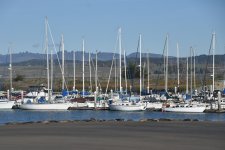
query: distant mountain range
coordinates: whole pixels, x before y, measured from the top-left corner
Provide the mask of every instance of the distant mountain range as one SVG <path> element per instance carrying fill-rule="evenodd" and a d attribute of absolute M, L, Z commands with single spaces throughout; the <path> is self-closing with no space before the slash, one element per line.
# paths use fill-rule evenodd
<path fill-rule="evenodd" d="M 38 59 L 43 60 L 41 59 L 46 59 L 46 54 L 35 53 L 27 52 L 19 52 L 21 53 L 16 53 L 12 54 L 12 61 L 13 63 L 17 63 L 31 60 Z M 114 53 L 106 52 L 99 52 L 98 55 L 98 60 L 101 61 L 108 61 L 113 59 L 113 56 L 117 59 L 119 58 L 119 54 L 117 53 L 115 53 L 115 56 L 114 55 Z M 0 64 L 5 64 L 9 62 L 9 55 L 0 55 Z M 73 60 L 73 52 L 71 52 L 65 51 L 65 60 Z M 82 59 L 82 51 L 77 51 L 75 55 L 76 55 L 76 58 L 74 58 L 78 61 L 81 61 Z M 127 58 L 139 58 L 139 53 L 132 53 L 128 55 L 127 54 Z M 163 56 L 159 54 L 154 54 L 150 53 L 149 56 L 151 58 L 159 58 Z M 89 53 L 85 53 L 85 60 L 87 61 L 89 57 Z M 92 60 L 93 58 L 94 60 L 96 55 L 95 53 L 91 53 Z M 147 55 L 146 53 L 142 53 L 142 57 L 147 57 Z M 57 55 L 55 54 L 53 54 L 53 58 L 56 59 L 57 59 Z M 61 59 L 61 55 L 59 52 L 58 55 L 59 59 Z"/>
<path fill-rule="evenodd" d="M 16 53 L 12 54 L 12 63 L 31 62 L 32 60 L 32 64 L 37 63 L 46 59 L 46 54 L 35 53 L 27 52 L 19 52 L 21 53 Z M 101 61 L 109 61 L 113 59 L 113 55 L 116 59 L 119 59 L 119 55 L 117 52 L 116 54 L 108 52 L 99 52 L 98 55 L 98 60 Z M 215 55 L 215 64 L 224 64 L 225 59 L 225 55 Z M 208 57 L 206 56 L 208 55 L 198 55 L 200 56 L 196 56 L 196 63 L 201 63 L 201 64 L 205 63 Z M 9 62 L 9 55 L 0 55 L 0 64 L 8 64 Z M 163 57 L 161 56 L 163 55 L 150 53 L 149 55 L 150 59 L 156 63 L 158 59 Z M 65 60 L 69 61 L 73 60 L 73 52 L 71 52 L 65 51 Z M 139 53 L 135 53 L 137 52 L 127 55 L 127 59 L 132 60 L 136 58 L 139 58 Z M 76 61 L 82 61 L 82 51 L 77 51 L 76 54 Z M 176 63 L 176 57 L 170 56 L 169 55 L 170 60 L 175 63 Z M 89 53 L 85 53 L 85 61 L 88 61 L 89 57 Z M 147 57 L 147 53 L 142 53 L 142 57 L 145 58 Z M 95 53 L 91 53 L 92 60 L 93 59 L 95 59 Z M 57 56 L 55 53 L 53 56 L 54 60 L 58 59 L 57 58 Z M 61 55 L 62 54 L 58 53 L 58 58 L 61 59 Z M 182 59 L 185 61 L 186 61 L 186 59 Z M 209 60 L 210 62 L 212 61 L 210 60 Z"/>

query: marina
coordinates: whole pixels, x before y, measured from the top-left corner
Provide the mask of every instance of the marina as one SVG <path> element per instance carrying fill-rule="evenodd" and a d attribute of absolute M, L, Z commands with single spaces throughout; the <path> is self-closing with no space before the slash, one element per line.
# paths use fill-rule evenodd
<path fill-rule="evenodd" d="M 44 49 L 46 52 L 46 83 L 41 85 L 31 86 L 26 91 L 22 90 L 15 91 L 13 87 L 12 78 L 13 69 L 11 48 L 9 51 L 9 90 L 1 92 L 0 111 L 0 124 L 14 123 L 19 122 L 32 122 L 53 120 L 57 121 L 64 120 L 79 120 L 79 121 L 91 119 L 98 120 L 126 120 L 139 121 L 145 119 L 165 119 L 184 120 L 209 121 L 225 121 L 225 116 L 223 112 L 225 112 L 225 89 L 215 90 L 215 63 L 214 56 L 216 36 L 215 31 L 212 34 L 209 52 L 212 53 L 212 79 L 208 79 L 209 84 L 206 84 L 206 72 L 204 72 L 204 77 L 201 84 L 196 87 L 195 74 L 195 53 L 192 47 L 190 49 L 190 55 L 186 62 L 186 84 L 182 85 L 186 87 L 186 91 L 180 89 L 180 69 L 179 46 L 177 43 L 176 73 L 177 77 L 177 82 L 173 86 L 169 85 L 169 69 L 168 65 L 169 57 L 169 37 L 167 33 L 162 55 L 163 65 L 159 70 L 163 68 L 163 74 L 164 88 L 159 89 L 152 87 L 150 90 L 149 73 L 150 67 L 148 54 L 143 63 L 142 42 L 142 34 L 138 37 L 136 58 L 127 62 L 125 50 L 122 50 L 122 28 L 118 29 L 116 44 L 119 50 L 119 55 L 118 59 L 112 58 L 107 84 L 102 87 L 98 71 L 98 53 L 96 50 L 95 65 L 90 54 L 88 56 L 88 61 L 85 60 L 85 39 L 82 40 L 82 70 L 76 69 L 75 55 L 73 51 L 73 88 L 67 86 L 67 76 L 65 76 L 65 61 L 64 36 L 61 34 L 60 49 L 60 53 L 61 61 L 56 53 L 61 75 L 61 91 L 54 92 L 55 87 L 54 82 L 53 52 L 49 50 L 49 42 L 50 40 L 56 49 L 47 16 L 45 19 L 45 36 Z M 76 85 L 76 71 L 81 72 L 82 77 L 77 82 L 82 82 L 82 87 Z M 132 72 L 125 66 L 133 63 L 132 61 L 136 62 L 134 66 L 135 70 Z M 88 64 L 89 77 L 88 86 L 86 82 L 88 73 L 85 70 L 85 63 Z M 128 73 L 137 75 L 132 78 L 128 81 Z M 95 78 L 94 87 L 92 84 L 92 77 L 93 73 Z M 111 72 L 114 66 L 114 79 L 111 76 Z M 114 85 L 114 89 L 109 90 L 108 87 Z M 139 84 L 133 85 L 135 79 Z M 173 91 L 169 88 L 175 86 Z M 207 58 L 206 68 L 209 63 Z M 144 81 L 147 75 L 147 83 Z M 125 55 L 122 60 L 122 53 Z M 116 85 L 112 84 L 114 80 Z M 129 83 L 130 89 L 127 88 Z M 147 70 L 147 74 L 143 72 Z"/>
<path fill-rule="evenodd" d="M 111 0 L 67 0 L 63 1 L 45 0 L 20 1 L 10 0 L 0 0 L 0 16 L 1 20 L 0 29 L 0 150 L 155 150 L 225 150 L 225 24 L 224 17 L 225 11 L 225 0 Z"/>

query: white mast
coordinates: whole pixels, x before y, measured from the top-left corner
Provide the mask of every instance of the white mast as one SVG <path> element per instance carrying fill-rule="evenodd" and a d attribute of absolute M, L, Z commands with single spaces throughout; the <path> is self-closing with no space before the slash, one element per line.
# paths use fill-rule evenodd
<path fill-rule="evenodd" d="M 168 35 L 167 33 L 166 40 L 166 65 L 165 69 L 166 73 L 165 71 L 166 74 L 165 79 L 165 90 L 167 93 L 168 89 Z"/>
<path fill-rule="evenodd" d="M 9 64 L 10 76 L 10 91 L 11 93 L 13 88 L 12 85 L 12 51 L 10 47 L 9 52 L 10 56 L 9 54 L 10 58 L 10 62 Z"/>
<path fill-rule="evenodd" d="M 143 63 L 142 74 L 142 87 L 145 88 L 145 75 L 144 77 L 145 72 L 146 62 Z"/>
<path fill-rule="evenodd" d="M 114 60 L 115 64 L 114 62 L 115 66 L 115 91 L 117 91 L 117 64 L 116 59 Z"/>
<path fill-rule="evenodd" d="M 147 53 L 147 69 L 148 79 L 147 92 L 149 95 L 149 53 Z"/>
<path fill-rule="evenodd" d="M 177 82 L 178 89 L 180 84 L 179 73 L 179 46 L 177 42 L 177 80 L 178 84 Z"/>
<path fill-rule="evenodd" d="M 120 93 L 122 93 L 122 70 L 121 65 L 122 65 L 121 61 L 122 57 L 122 52 L 121 39 L 121 28 L 119 28 L 118 32 L 119 36 L 118 34 L 119 38 L 119 54 L 120 52 L 119 57 L 120 57 L 119 60 L 120 58 L 119 63 L 120 63 L 119 66 L 120 71 L 119 72 L 119 79 Z"/>
<path fill-rule="evenodd" d="M 126 89 L 125 90 L 127 95 L 127 77 L 126 70 L 127 72 L 126 65 L 126 53 L 124 49 L 124 60 L 125 74 L 125 83 Z"/>
<path fill-rule="evenodd" d="M 97 58 L 98 51 L 96 49 L 96 65 L 95 78 L 95 89 L 97 93 L 98 91 L 96 90 L 98 90 L 97 77 L 98 79 L 97 74 L 98 76 L 97 71 L 98 71 L 97 68 L 97 64 L 98 60 L 97 62 L 98 56 Z"/>
<path fill-rule="evenodd" d="M 50 84 L 49 77 L 49 58 L 48 54 L 49 56 L 48 51 L 48 30 L 47 23 L 48 25 L 47 16 L 45 19 L 45 46 L 46 54 L 47 68 L 47 82 L 48 96 L 48 101 L 52 100 L 50 98 L 50 93 L 49 88 Z"/>
<path fill-rule="evenodd" d="M 142 70 L 141 66 L 142 68 L 141 64 L 142 60 L 141 61 L 142 54 L 141 56 L 142 51 L 141 47 L 142 49 L 141 44 L 142 44 L 141 41 L 141 33 L 139 36 L 139 43 L 140 57 L 140 95 L 141 97 L 142 85 Z"/>
<path fill-rule="evenodd" d="M 91 70 L 92 69 L 91 66 L 91 55 L 89 51 L 89 63 L 90 77 L 90 90 L 92 93 L 92 86 L 91 73 L 92 73 Z"/>
<path fill-rule="evenodd" d="M 9 95 L 9 100 L 11 100 L 11 96 L 13 88 L 12 87 L 12 51 L 10 46 L 9 51 L 9 62 L 10 60 L 9 65 L 9 69 L 8 67 L 9 71 L 10 84 Z"/>
<path fill-rule="evenodd" d="M 215 82 L 214 84 L 215 75 L 214 71 L 215 63 L 215 57 L 214 59 L 215 55 L 214 57 L 215 53 L 215 35 L 216 35 L 214 31 L 213 33 L 213 39 L 212 43 L 213 41 L 212 46 L 213 60 L 213 76 L 212 74 L 213 78 L 213 83 L 212 88 L 213 92 L 212 90 L 213 93 L 215 89 Z"/>
<path fill-rule="evenodd" d="M 51 75 L 50 80 L 51 78 L 50 86 L 51 92 L 53 89 L 53 49 L 51 47 L 51 70 L 50 77 Z"/>
<path fill-rule="evenodd" d="M 84 40 L 83 38 L 82 45 L 83 56 L 82 69 L 82 73 L 83 87 L 82 95 L 84 98 Z"/>
<path fill-rule="evenodd" d="M 193 49 L 193 59 L 194 63 L 193 61 L 194 65 L 194 90 L 196 90 L 196 84 L 195 71 L 195 49 Z"/>
<path fill-rule="evenodd" d="M 187 58 L 187 62 L 186 75 L 186 94 L 188 94 L 188 56 Z"/>
<path fill-rule="evenodd" d="M 76 73 L 75 68 L 76 67 L 75 64 L 75 49 L 73 52 L 73 65 L 74 71 L 73 69 L 74 73 L 74 77 L 73 81 L 74 79 L 73 84 L 73 91 L 75 91 L 75 77 Z"/>
<path fill-rule="evenodd" d="M 115 53 L 113 54 L 112 63 L 110 68 L 109 77 L 107 83 L 105 94 L 107 94 L 109 82 L 110 82 L 110 79 L 113 67 L 115 57 Z M 111 90 L 112 92 L 112 89 Z"/>
<path fill-rule="evenodd" d="M 165 47 L 166 45 L 166 40 L 165 42 L 163 54 L 164 63 L 163 67 L 164 71 L 164 79 L 166 82 L 166 51 L 165 53 L 166 49 Z M 165 89 L 166 89 L 166 88 L 165 87 Z"/>
<path fill-rule="evenodd" d="M 61 43 L 62 57 L 62 90 L 64 90 L 65 81 L 64 74 L 64 44 L 63 33 L 61 36 Z"/>
<path fill-rule="evenodd" d="M 191 88 L 190 86 L 191 91 L 190 89 L 191 94 L 190 92 L 191 96 L 192 99 L 192 91 L 193 93 L 192 89 L 193 91 L 192 86 L 192 81 L 193 83 L 192 78 L 192 54 L 193 50 L 191 46 L 190 51 L 190 55 L 191 63 L 190 61 L 191 65 L 190 67 L 191 75 L 191 79 L 190 83 L 191 82 L 190 84 Z"/>

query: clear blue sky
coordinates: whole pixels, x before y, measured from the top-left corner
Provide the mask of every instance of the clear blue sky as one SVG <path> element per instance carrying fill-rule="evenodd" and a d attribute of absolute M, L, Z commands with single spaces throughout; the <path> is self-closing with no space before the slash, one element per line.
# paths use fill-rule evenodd
<path fill-rule="evenodd" d="M 162 54 L 163 46 L 166 34 L 169 33 L 169 54 L 175 56 L 176 54 L 176 42 L 179 42 L 180 46 L 181 56 L 185 56 L 189 54 L 190 45 L 197 49 L 197 54 L 207 54 L 208 52 L 212 32 L 216 31 L 216 54 L 225 54 L 225 0 L 0 0 L 0 54 L 6 54 L 10 43 L 12 43 L 13 52 L 20 52 L 24 51 L 35 52 L 40 52 L 44 53 L 42 46 L 44 39 L 44 17 L 48 16 L 55 42 L 59 44 L 61 32 L 64 34 L 65 50 L 81 50 L 82 38 L 83 36 L 86 42 L 86 51 L 93 51 L 98 50 L 108 52 L 112 52 L 114 49 L 118 26 L 122 28 L 122 38 L 123 48 L 129 53 L 136 51 L 139 32 L 142 34 L 143 43 L 142 47 L 144 52 L 149 51 L 155 53 Z"/>

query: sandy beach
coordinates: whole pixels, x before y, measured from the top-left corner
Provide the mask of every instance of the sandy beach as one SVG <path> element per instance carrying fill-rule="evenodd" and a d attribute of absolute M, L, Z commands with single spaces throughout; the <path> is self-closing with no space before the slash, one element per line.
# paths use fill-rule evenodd
<path fill-rule="evenodd" d="M 45 149 L 52 150 L 76 150 L 106 150 L 104 149 L 112 150 L 135 150 L 139 149 L 158 150 L 168 149 L 179 150 L 225 150 L 225 122 L 203 122 L 169 121 L 152 122 L 150 121 L 142 122 L 120 121 L 114 121 L 98 122 L 94 121 L 90 122 L 81 121 L 81 122 L 51 123 L 43 124 L 43 123 L 8 125 L 0 126 L 0 150 L 41 150 Z"/>

